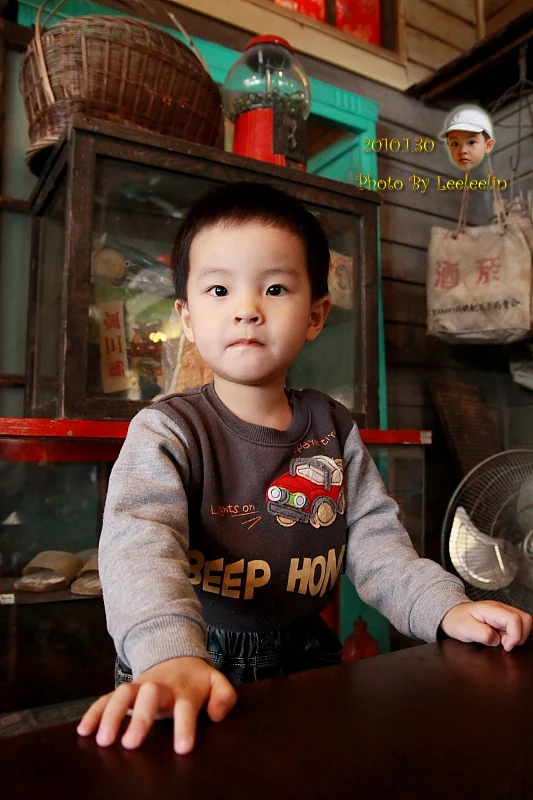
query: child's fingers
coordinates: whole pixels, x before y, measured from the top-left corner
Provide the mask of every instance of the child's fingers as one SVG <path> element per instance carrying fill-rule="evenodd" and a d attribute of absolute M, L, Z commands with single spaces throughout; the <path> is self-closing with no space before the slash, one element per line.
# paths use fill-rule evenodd
<path fill-rule="evenodd" d="M 109 693 L 97 699 L 91 706 L 90 706 L 83 716 L 77 728 L 78 735 L 86 736 L 94 732 L 97 728 L 102 717 L 103 712 L 113 693 Z"/>
<path fill-rule="evenodd" d="M 133 749 L 139 746 L 145 739 L 157 715 L 163 704 L 163 700 L 165 695 L 171 696 L 169 690 L 152 682 L 148 682 L 141 685 L 137 695 L 131 716 L 131 720 L 121 742 L 126 749 Z"/>
<path fill-rule="evenodd" d="M 211 679 L 211 690 L 207 707 L 207 712 L 211 720 L 215 722 L 222 721 L 232 709 L 236 702 L 237 698 L 236 691 L 226 678 L 220 672 L 214 672 Z"/>
<path fill-rule="evenodd" d="M 120 726 L 129 709 L 133 707 L 140 685 L 135 683 L 123 683 L 112 694 L 103 712 L 96 738 L 97 744 L 101 746 L 107 746 L 111 744 L 116 740 Z"/>
<path fill-rule="evenodd" d="M 189 753 L 194 748 L 197 721 L 197 717 L 202 705 L 195 703 L 189 699 L 182 698 L 178 698 L 174 706 L 174 749 L 176 753 L 181 754 Z"/>
<path fill-rule="evenodd" d="M 456 637 L 465 642 L 477 642 L 489 646 L 496 646 L 500 644 L 500 634 L 489 625 L 481 621 L 472 616 L 461 626 L 460 634 Z"/>
<path fill-rule="evenodd" d="M 486 606 L 472 607 L 472 612 L 476 619 L 486 623 L 499 632 L 502 645 L 507 652 L 524 641 L 527 636 L 527 616 L 524 612 L 502 605 L 487 605 Z"/>
<path fill-rule="evenodd" d="M 521 639 L 520 644 L 524 644 L 526 640 L 530 637 L 533 627 L 533 617 L 529 614 L 525 612 L 520 611 L 523 621 L 523 634 Z"/>
<path fill-rule="evenodd" d="M 522 618 L 517 615 L 512 615 L 507 619 L 502 621 L 504 625 L 499 626 L 502 645 L 506 651 L 510 651 L 515 646 L 521 643 L 523 634 Z"/>

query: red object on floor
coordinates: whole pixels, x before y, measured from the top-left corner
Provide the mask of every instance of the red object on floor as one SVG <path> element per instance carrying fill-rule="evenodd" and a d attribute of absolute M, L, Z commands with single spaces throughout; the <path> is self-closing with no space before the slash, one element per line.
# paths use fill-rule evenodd
<path fill-rule="evenodd" d="M 321 613 L 322 618 L 326 623 L 332 630 L 337 631 L 336 617 L 337 617 L 336 611 L 334 603 L 330 603 Z"/>
<path fill-rule="evenodd" d="M 379 655 L 379 647 L 377 641 L 367 632 L 367 622 L 360 616 L 353 624 L 354 631 L 346 639 L 343 646 L 343 661 L 346 663 L 372 657 Z"/>
<path fill-rule="evenodd" d="M 326 0 L 274 0 L 275 4 L 291 10 L 293 10 L 312 18 L 325 23 L 326 15 Z"/>
<path fill-rule="evenodd" d="M 381 0 L 336 0 L 336 27 L 341 30 L 373 44 L 381 45 L 382 41 L 381 32 L 381 10 L 380 6 Z"/>

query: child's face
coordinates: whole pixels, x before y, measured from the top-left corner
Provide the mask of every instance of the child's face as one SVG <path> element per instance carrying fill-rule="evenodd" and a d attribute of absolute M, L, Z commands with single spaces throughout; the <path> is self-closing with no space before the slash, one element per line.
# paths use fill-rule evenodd
<path fill-rule="evenodd" d="M 231 382 L 246 385 L 267 385 L 285 380 L 288 368 L 306 342 L 315 339 L 321 331 L 330 306 L 329 298 L 312 303 L 304 244 L 299 237 L 283 229 L 251 222 L 241 226 L 224 227 L 219 225 L 206 229 L 196 236 L 191 246 L 187 304 L 177 301 L 176 308 L 181 315 L 187 339 L 195 342 L 199 353 L 216 375 Z"/>
<path fill-rule="evenodd" d="M 481 162 L 486 153 L 490 151 L 494 144 L 494 139 L 486 140 L 482 132 L 477 133 L 461 130 L 451 130 L 447 136 L 447 142 L 453 162 L 462 169 L 466 170 L 472 168 L 476 165 Z"/>

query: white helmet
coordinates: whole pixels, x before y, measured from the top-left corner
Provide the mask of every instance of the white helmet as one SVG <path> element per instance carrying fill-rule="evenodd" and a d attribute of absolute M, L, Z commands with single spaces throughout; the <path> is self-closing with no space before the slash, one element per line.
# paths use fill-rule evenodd
<path fill-rule="evenodd" d="M 450 116 L 447 119 L 445 128 L 439 136 L 440 139 L 446 139 L 449 132 L 453 130 L 464 130 L 478 133 L 484 131 L 493 139 L 492 123 L 489 116 L 482 108 L 475 106 L 462 106 L 454 109 Z"/>

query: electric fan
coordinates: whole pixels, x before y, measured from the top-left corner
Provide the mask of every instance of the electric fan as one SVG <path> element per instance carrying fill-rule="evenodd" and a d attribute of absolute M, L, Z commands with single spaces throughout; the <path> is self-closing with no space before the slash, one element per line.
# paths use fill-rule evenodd
<path fill-rule="evenodd" d="M 457 574 L 464 582 L 467 595 L 473 600 L 497 600 L 516 607 L 529 613 L 533 613 L 533 450 L 519 449 L 504 451 L 484 460 L 468 473 L 454 493 L 448 506 L 443 524 L 441 544 L 443 565 L 448 570 Z"/>

